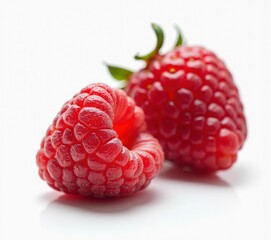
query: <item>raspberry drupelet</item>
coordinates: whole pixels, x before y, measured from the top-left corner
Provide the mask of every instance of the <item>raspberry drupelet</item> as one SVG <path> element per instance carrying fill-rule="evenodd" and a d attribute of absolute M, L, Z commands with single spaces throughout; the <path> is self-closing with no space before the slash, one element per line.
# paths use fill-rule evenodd
<path fill-rule="evenodd" d="M 157 46 L 151 53 L 144 56 L 136 56 L 135 59 L 144 60 L 146 64 L 143 68 L 135 72 L 112 66 L 108 66 L 111 75 L 119 80 L 126 79 L 126 91 L 144 111 L 148 129 L 152 135 L 158 139 L 164 150 L 166 158 L 180 165 L 198 171 L 209 172 L 230 168 L 237 158 L 237 153 L 242 147 L 247 135 L 246 121 L 238 90 L 228 69 L 223 62 L 212 52 L 202 47 L 182 45 L 182 38 L 180 32 L 174 49 L 164 54 L 159 53 L 163 40 L 163 31 L 158 25 L 152 24 L 157 37 Z"/>
<path fill-rule="evenodd" d="M 162 149 L 160 145 L 156 139 L 146 132 L 146 125 L 143 111 L 135 105 L 134 101 L 126 95 L 124 91 L 116 89 L 112 89 L 105 84 L 92 84 L 83 89 L 70 100 L 64 104 L 61 110 L 57 115 L 42 141 L 41 146 L 36 158 L 40 177 L 48 183 L 52 188 L 66 193 L 97 197 L 101 198 L 108 197 L 126 196 L 145 188 L 161 169 L 164 157 Z"/>

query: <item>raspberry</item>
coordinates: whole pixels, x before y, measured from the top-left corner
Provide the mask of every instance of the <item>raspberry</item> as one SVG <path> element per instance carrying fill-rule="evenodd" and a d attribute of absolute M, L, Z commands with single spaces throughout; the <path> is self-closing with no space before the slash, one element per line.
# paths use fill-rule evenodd
<path fill-rule="evenodd" d="M 183 45 L 180 33 L 175 48 L 165 54 L 158 54 L 163 42 L 163 33 L 159 25 L 152 25 L 157 37 L 157 45 L 153 52 L 144 56 L 135 56 L 136 59 L 145 60 L 146 66 L 135 73 L 118 67 L 108 66 L 112 76 L 120 80 L 124 78 L 127 82 L 126 90 L 128 95 L 134 99 L 137 105 L 144 109 L 148 130 L 161 142 L 166 158 L 180 165 L 199 171 L 213 171 L 230 168 L 236 160 L 238 151 L 242 147 L 247 135 L 246 121 L 238 90 L 228 69 L 222 61 L 212 52 L 202 47 Z"/>
<path fill-rule="evenodd" d="M 97 197 L 122 196 L 128 195 L 145 188 L 161 169 L 163 161 L 163 153 L 161 147 L 156 139 L 146 132 L 146 125 L 143 111 L 135 105 L 134 101 L 126 95 L 124 91 L 111 88 L 104 84 L 91 84 L 82 90 L 69 101 L 65 103 L 61 110 L 57 115 L 52 124 L 48 129 L 36 157 L 40 177 L 48 183 L 48 185 L 55 189 L 66 193 Z"/>

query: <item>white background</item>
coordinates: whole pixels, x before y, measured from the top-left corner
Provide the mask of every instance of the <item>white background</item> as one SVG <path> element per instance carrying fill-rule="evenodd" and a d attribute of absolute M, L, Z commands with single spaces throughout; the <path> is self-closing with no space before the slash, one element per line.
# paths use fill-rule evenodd
<path fill-rule="evenodd" d="M 261 240 L 271 239 L 270 232 L 270 163 L 271 159 L 270 122 L 270 69 L 271 11 L 267 0 L 247 1 L 236 0 L 222 1 L 213 0 L 183 1 L 176 0 L 158 1 L 139 0 L 135 1 L 119 0 L 80 1 L 57 0 L 37 1 L 33 0 L 17 1 L 0 0 L 0 236 L 0 240 L 35 239 L 137 239 L 178 239 Z M 137 69 L 142 63 L 133 61 L 132 56 L 139 51 L 144 53 L 152 49 L 155 43 L 154 35 L 150 27 L 150 22 L 156 22 L 164 27 L 166 35 L 166 43 L 163 50 L 170 49 L 176 36 L 172 26 L 175 22 L 180 25 L 189 43 L 203 45 L 215 51 L 224 59 L 231 70 L 240 89 L 248 120 L 249 136 L 244 148 L 240 153 L 237 164 L 230 170 L 209 176 L 196 176 L 182 173 L 171 165 L 167 163 L 160 176 L 155 179 L 148 189 L 128 198 L 102 201 L 98 200 L 80 200 L 65 196 L 50 189 L 38 176 L 35 161 L 35 155 L 46 129 L 64 102 L 89 83 L 103 81 L 115 86 L 102 64 L 104 60 Z"/>

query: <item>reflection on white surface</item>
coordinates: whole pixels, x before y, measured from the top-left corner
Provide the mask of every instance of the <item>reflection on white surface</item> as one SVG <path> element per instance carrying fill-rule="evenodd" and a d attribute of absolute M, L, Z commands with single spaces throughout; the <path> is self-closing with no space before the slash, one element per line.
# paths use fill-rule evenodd
<path fill-rule="evenodd" d="M 212 221 L 228 214 L 230 215 L 235 212 L 239 204 L 238 198 L 233 189 L 228 183 L 215 174 L 207 175 L 196 175 L 189 173 L 182 172 L 180 169 L 167 164 L 164 170 L 156 180 L 145 190 L 131 196 L 125 198 L 115 199 L 105 199 L 105 200 L 66 195 L 57 193 L 49 196 L 42 196 L 40 200 L 45 203 L 49 201 L 45 209 L 40 216 L 41 223 L 47 231 L 56 234 L 64 233 L 70 236 L 84 236 L 84 234 L 94 234 L 94 236 L 116 236 L 121 233 L 124 236 L 130 232 L 135 232 L 135 235 L 140 234 L 136 229 L 141 229 L 141 233 L 149 234 L 155 230 L 156 226 L 165 226 L 159 230 L 163 236 L 163 231 L 168 231 L 171 227 L 204 224 L 210 224 Z M 57 196 L 53 201 L 52 196 Z"/>
<path fill-rule="evenodd" d="M 134 220 L 141 222 L 137 217 L 140 215 L 144 217 L 142 210 L 146 209 L 159 200 L 159 197 L 156 191 L 147 190 L 133 196 L 117 199 L 107 199 L 103 200 L 99 199 L 85 198 L 76 196 L 62 195 L 48 204 L 46 208 L 41 214 L 41 222 L 47 230 L 51 231 L 54 233 L 63 233 L 64 228 L 67 234 L 84 235 L 84 233 L 95 234 L 93 235 L 118 233 L 122 227 L 128 229 L 130 224 L 133 224 Z M 106 226 L 106 231 L 103 230 Z"/>

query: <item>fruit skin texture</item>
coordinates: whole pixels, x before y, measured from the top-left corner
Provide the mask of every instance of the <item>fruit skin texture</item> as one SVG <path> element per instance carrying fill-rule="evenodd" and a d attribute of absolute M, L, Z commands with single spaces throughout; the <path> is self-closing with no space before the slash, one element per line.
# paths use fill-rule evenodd
<path fill-rule="evenodd" d="M 242 148 L 247 135 L 246 121 L 238 91 L 231 74 L 223 62 L 212 52 L 202 47 L 190 46 L 183 45 L 178 47 L 164 55 L 157 54 L 146 62 L 146 67 L 134 73 L 129 77 L 126 89 L 127 94 L 135 100 L 136 104 L 144 110 L 148 129 L 160 142 L 163 147 L 166 158 L 182 166 L 186 166 L 197 171 L 213 171 L 230 168 L 236 160 L 238 150 Z"/>
<path fill-rule="evenodd" d="M 143 111 L 135 105 L 134 101 L 126 95 L 124 91 L 116 89 L 112 89 L 104 84 L 92 84 L 83 89 L 70 100 L 64 104 L 61 110 L 57 115 L 42 141 L 40 148 L 36 156 L 36 161 L 39 168 L 39 175 L 44 180 L 53 188 L 66 193 L 97 197 L 101 198 L 108 197 L 126 196 L 145 188 L 161 169 L 164 157 L 162 149 L 160 145 L 156 139 L 146 132 L 146 125 Z"/>

